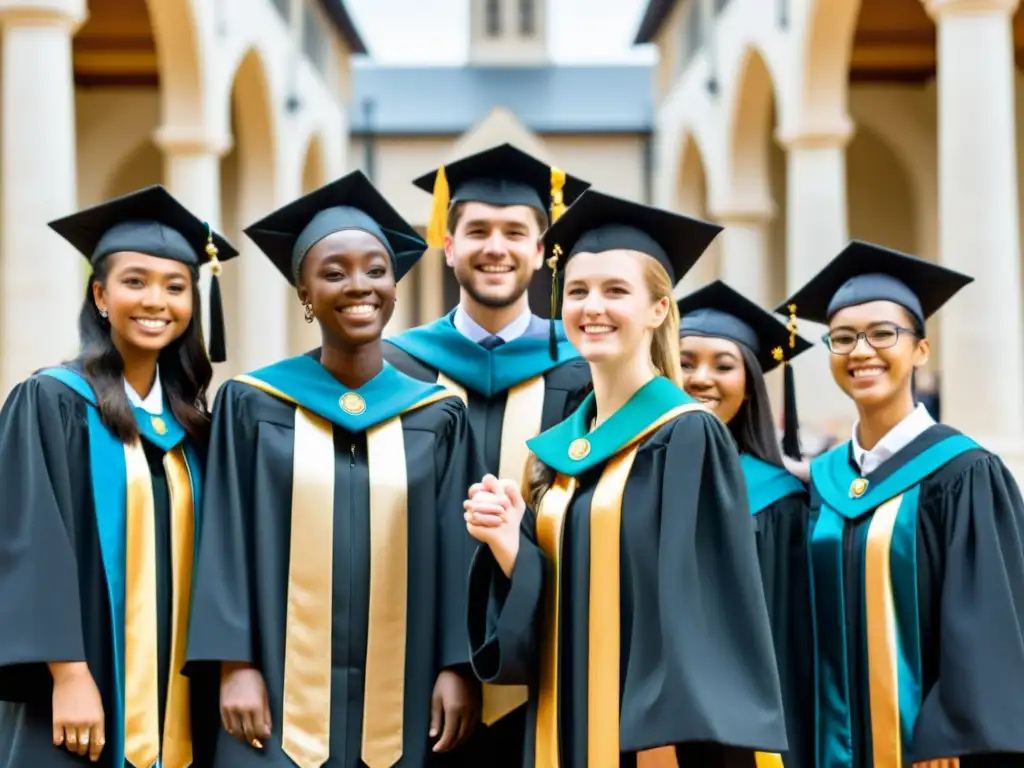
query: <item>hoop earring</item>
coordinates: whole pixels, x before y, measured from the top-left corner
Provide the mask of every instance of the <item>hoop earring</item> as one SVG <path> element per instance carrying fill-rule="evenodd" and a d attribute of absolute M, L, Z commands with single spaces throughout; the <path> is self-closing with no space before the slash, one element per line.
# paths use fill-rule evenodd
<path fill-rule="evenodd" d="M 307 302 L 303 304 L 303 309 L 305 322 L 312 323 L 314 319 L 314 314 L 312 304 Z"/>

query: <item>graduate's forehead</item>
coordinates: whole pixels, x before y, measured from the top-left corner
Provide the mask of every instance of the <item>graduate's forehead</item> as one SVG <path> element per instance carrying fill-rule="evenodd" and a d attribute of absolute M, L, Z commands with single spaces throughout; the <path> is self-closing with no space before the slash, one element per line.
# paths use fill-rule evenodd
<path fill-rule="evenodd" d="M 129 271 L 134 272 L 172 277 L 188 277 L 192 274 L 189 266 L 174 259 L 158 257 L 146 253 L 135 251 L 119 251 L 106 256 L 107 272 L 121 274 Z"/>
<path fill-rule="evenodd" d="M 683 336 L 680 340 L 680 349 L 682 354 L 697 356 L 711 356 L 715 357 L 726 356 L 741 360 L 742 356 L 739 346 L 736 342 L 720 337 L 691 335 L 693 336 Z"/>
<path fill-rule="evenodd" d="M 836 312 L 829 320 L 829 329 L 846 328 L 859 329 L 882 323 L 889 323 L 899 325 L 905 325 L 912 321 L 907 309 L 894 302 L 885 300 L 878 300 L 846 307 Z"/>
<path fill-rule="evenodd" d="M 587 282 L 617 280 L 639 283 L 643 278 L 643 261 L 652 257 L 636 251 L 624 249 L 614 249 L 595 252 L 582 252 L 574 254 L 565 267 L 565 281 L 567 285 L 573 282 Z"/>
<path fill-rule="evenodd" d="M 334 256 L 344 257 L 367 256 L 379 255 L 387 257 L 388 253 L 383 243 L 374 235 L 362 229 L 345 229 L 328 234 L 311 247 L 307 256 L 324 258 Z"/>

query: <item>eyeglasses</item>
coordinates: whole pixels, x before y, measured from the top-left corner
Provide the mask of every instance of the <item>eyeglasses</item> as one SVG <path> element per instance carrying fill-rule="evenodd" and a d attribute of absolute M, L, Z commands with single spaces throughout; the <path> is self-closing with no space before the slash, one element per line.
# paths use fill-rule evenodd
<path fill-rule="evenodd" d="M 840 355 L 848 355 L 853 352 L 862 337 L 869 346 L 876 350 L 890 348 L 896 345 L 901 333 L 917 337 L 917 332 L 911 329 L 895 325 L 879 325 L 867 331 L 855 333 L 851 331 L 841 330 L 824 334 L 822 339 L 832 354 Z"/>

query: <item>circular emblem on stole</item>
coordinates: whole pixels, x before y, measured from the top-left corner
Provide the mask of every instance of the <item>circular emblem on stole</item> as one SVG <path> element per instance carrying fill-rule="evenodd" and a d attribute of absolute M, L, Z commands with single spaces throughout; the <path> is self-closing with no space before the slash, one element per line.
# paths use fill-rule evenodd
<path fill-rule="evenodd" d="M 160 435 L 166 434 L 168 430 L 165 422 L 160 416 L 151 416 L 151 424 L 154 430 Z"/>
<path fill-rule="evenodd" d="M 358 394 L 350 392 L 343 395 L 340 399 L 340 407 L 347 413 L 354 415 L 358 415 L 364 412 L 366 408 L 365 400 Z"/>
<path fill-rule="evenodd" d="M 571 443 L 568 450 L 569 457 L 574 460 L 581 460 L 587 456 L 590 452 L 591 448 L 589 441 L 585 438 L 578 438 Z"/>
<path fill-rule="evenodd" d="M 861 478 L 856 478 L 851 484 L 849 492 L 851 498 L 860 498 L 866 491 L 869 484 L 868 480 Z"/>

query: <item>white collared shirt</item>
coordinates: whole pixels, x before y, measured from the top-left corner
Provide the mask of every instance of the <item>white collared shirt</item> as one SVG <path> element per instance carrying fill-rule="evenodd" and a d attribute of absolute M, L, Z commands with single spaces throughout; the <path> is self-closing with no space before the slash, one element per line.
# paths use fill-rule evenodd
<path fill-rule="evenodd" d="M 887 433 L 871 450 L 866 450 L 860 445 L 857 437 L 859 421 L 854 424 L 853 429 L 852 443 L 854 460 L 862 475 L 868 475 L 936 423 L 922 403 L 918 404 L 916 408 Z"/>
<path fill-rule="evenodd" d="M 492 335 L 469 316 L 460 305 L 456 309 L 453 319 L 454 326 L 460 333 L 470 340 L 478 343 Z M 531 310 L 527 306 L 522 314 L 495 334 L 507 343 L 525 334 L 529 327 L 532 317 Z"/>
<path fill-rule="evenodd" d="M 143 399 L 125 379 L 124 386 L 126 394 L 132 406 L 138 408 L 142 409 L 151 415 L 160 416 L 163 412 L 163 399 L 162 388 L 159 371 L 157 371 L 153 384 L 147 396 Z"/>

